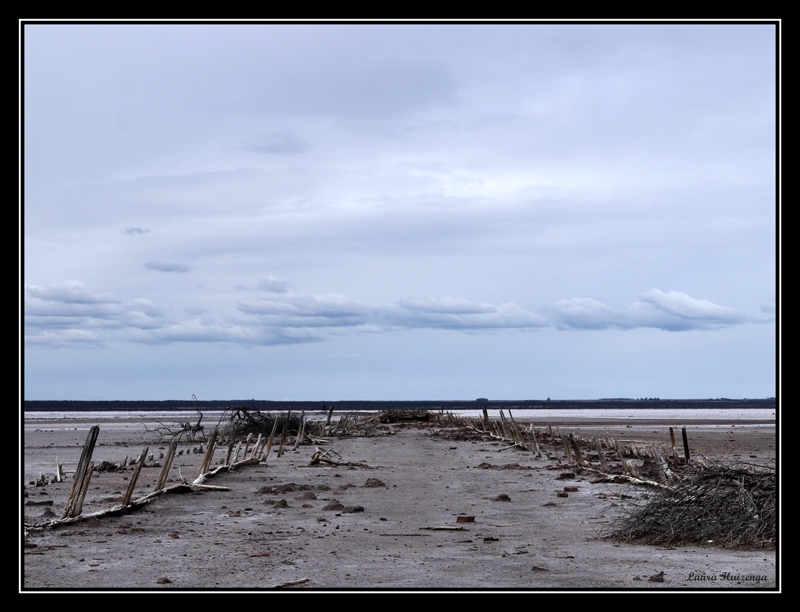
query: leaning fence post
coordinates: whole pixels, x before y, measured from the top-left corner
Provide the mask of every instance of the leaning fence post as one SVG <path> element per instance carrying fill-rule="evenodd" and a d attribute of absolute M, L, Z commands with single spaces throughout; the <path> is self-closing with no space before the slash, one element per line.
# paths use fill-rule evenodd
<path fill-rule="evenodd" d="M 123 507 L 129 505 L 134 489 L 135 485 L 137 481 L 146 456 L 149 449 L 149 447 L 145 447 L 138 460 L 122 503 Z"/>
<path fill-rule="evenodd" d="M 87 471 L 81 485 L 80 491 L 75 501 L 73 516 L 79 516 L 82 511 L 82 505 L 87 492 L 94 468 L 94 462 L 90 462 L 87 467 Z"/>
<path fill-rule="evenodd" d="M 177 440 L 173 438 L 163 464 L 162 469 L 158 478 L 154 491 L 159 491 L 164 488 L 177 445 Z"/>
<path fill-rule="evenodd" d="M 573 434 L 569 434 L 568 438 L 574 450 L 577 462 L 579 466 L 583 467 L 586 464 L 583 458 L 578 444 Z"/>
<path fill-rule="evenodd" d="M 95 425 L 90 428 L 74 477 L 73 484 L 62 518 L 67 518 L 78 515 L 75 514 L 77 498 L 79 496 L 93 452 L 99 432 L 99 426 Z"/>

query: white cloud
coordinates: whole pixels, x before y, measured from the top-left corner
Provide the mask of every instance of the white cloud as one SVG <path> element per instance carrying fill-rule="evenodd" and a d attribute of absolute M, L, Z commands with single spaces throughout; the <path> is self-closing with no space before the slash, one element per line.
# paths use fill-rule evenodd
<path fill-rule="evenodd" d="M 630 329 L 647 327 L 671 331 L 706 330 L 732 326 L 752 322 L 766 322 L 762 319 L 756 319 L 733 309 L 715 304 L 707 300 L 694 298 L 684 293 L 672 291 L 666 293 L 658 289 L 653 289 L 644 293 L 640 300 L 624 308 L 614 309 L 598 301 L 588 298 L 574 298 L 557 302 L 548 309 L 556 326 L 561 329 L 605 329 L 609 328 Z"/>

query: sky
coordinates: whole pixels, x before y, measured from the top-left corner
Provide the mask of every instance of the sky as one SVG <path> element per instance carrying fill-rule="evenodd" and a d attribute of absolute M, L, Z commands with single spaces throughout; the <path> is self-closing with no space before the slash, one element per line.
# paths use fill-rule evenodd
<path fill-rule="evenodd" d="M 776 395 L 776 27 L 771 24 L 326 24 L 26 23 L 22 40 L 22 374 L 25 399 L 144 399 L 398 400 L 770 397 Z"/>

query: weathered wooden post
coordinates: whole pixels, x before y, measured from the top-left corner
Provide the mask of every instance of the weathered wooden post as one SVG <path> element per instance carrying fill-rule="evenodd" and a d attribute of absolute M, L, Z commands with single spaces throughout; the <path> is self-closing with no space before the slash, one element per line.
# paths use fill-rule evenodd
<path fill-rule="evenodd" d="M 686 465 L 689 465 L 690 459 L 690 452 L 688 442 L 687 432 L 686 431 L 686 427 L 682 427 L 682 435 Z"/>
<path fill-rule="evenodd" d="M 284 447 L 287 435 L 288 427 L 288 416 L 284 426 L 283 431 L 281 436 L 279 448 L 278 453 L 278 458 L 280 458 L 284 451 Z"/>
<path fill-rule="evenodd" d="M 216 447 L 216 442 L 218 434 L 218 430 L 216 427 L 209 439 L 206 452 L 200 466 L 197 477 L 199 477 L 208 472 Z"/>
<path fill-rule="evenodd" d="M 247 435 L 244 446 L 244 450 L 242 454 L 242 459 L 246 459 L 248 455 L 249 445 L 252 438 L 252 432 Z M 237 458 L 238 460 L 238 456 L 237 454 Z"/>
<path fill-rule="evenodd" d="M 262 444 L 262 433 L 259 433 L 255 444 L 250 454 L 250 458 L 257 458 L 260 453 L 261 448 Z"/>
<path fill-rule="evenodd" d="M 302 437 L 304 433 L 304 411 L 302 409 L 300 419 L 300 425 L 298 428 L 298 432 L 296 438 L 295 444 L 293 450 L 297 450 L 299 446 Z"/>
<path fill-rule="evenodd" d="M 572 446 L 575 453 L 576 459 L 579 466 L 583 467 L 586 464 L 583 458 L 578 444 L 573 434 L 569 434 L 568 438 Z"/>
<path fill-rule="evenodd" d="M 600 438 L 596 438 L 596 446 L 601 466 L 601 470 L 605 473 L 608 473 L 609 471 L 608 465 L 603 451 L 601 442 Z"/>
<path fill-rule="evenodd" d="M 133 492 L 146 456 L 149 449 L 149 447 L 145 447 L 145 448 L 140 455 L 130 481 L 122 502 L 123 507 L 129 505 Z"/>
<path fill-rule="evenodd" d="M 278 419 L 276 416 L 273 426 L 272 430 L 267 443 L 265 455 L 265 462 L 268 461 L 270 452 L 274 441 L 274 438 L 278 423 Z"/>
<path fill-rule="evenodd" d="M 566 457 L 566 461 L 569 465 L 573 463 L 572 453 L 570 449 L 570 445 L 566 436 L 562 434 L 561 438 L 564 448 Z"/>
<path fill-rule="evenodd" d="M 95 425 L 90 428 L 74 477 L 73 484 L 62 518 L 67 518 L 79 515 L 79 509 L 76 515 L 77 504 L 77 500 L 83 485 L 99 432 L 99 426 Z"/>
<path fill-rule="evenodd" d="M 329 435 L 329 430 L 333 412 L 334 410 L 334 405 L 332 404 L 329 409 L 326 422 L 324 431 L 325 435 Z"/>
<path fill-rule="evenodd" d="M 81 485 L 80 491 L 75 501 L 74 511 L 72 516 L 79 516 L 82 511 L 82 505 L 88 490 L 94 467 L 94 462 L 90 462 L 87 468 L 87 471 Z"/>
<path fill-rule="evenodd" d="M 676 443 L 673 427 L 669 426 L 669 431 L 672 449 L 672 455 L 674 460 L 677 460 Z"/>
<path fill-rule="evenodd" d="M 655 444 L 653 444 L 652 447 L 654 461 L 656 465 L 659 476 L 663 484 L 667 484 L 667 480 L 668 481 L 664 466 L 664 463 L 657 448 Z"/>
<path fill-rule="evenodd" d="M 159 475 L 154 492 L 162 490 L 164 488 L 175 452 L 177 445 L 177 440 L 173 439 L 171 443 L 167 454 L 162 465 L 162 469 Z"/>

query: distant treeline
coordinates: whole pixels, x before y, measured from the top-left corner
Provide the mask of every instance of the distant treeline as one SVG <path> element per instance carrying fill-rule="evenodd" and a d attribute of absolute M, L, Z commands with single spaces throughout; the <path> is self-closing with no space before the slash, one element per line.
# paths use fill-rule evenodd
<path fill-rule="evenodd" d="M 190 400 L 134 401 L 113 400 L 109 401 L 73 401 L 47 400 L 43 401 L 29 400 L 24 401 L 24 412 L 48 411 L 61 412 L 117 411 L 154 411 L 191 410 L 198 406 L 201 410 L 223 410 L 228 407 L 236 406 L 265 411 L 312 411 L 327 410 L 333 405 L 337 411 L 379 410 L 390 409 L 418 409 L 451 411 L 482 408 L 495 409 L 649 409 L 718 409 L 722 408 L 741 409 L 776 409 L 776 398 L 756 399 L 663 399 L 653 398 L 633 399 L 617 398 L 593 400 L 494 400 L 480 398 L 476 400 L 454 401 L 296 401 L 246 400 L 215 400 L 194 402 Z"/>

